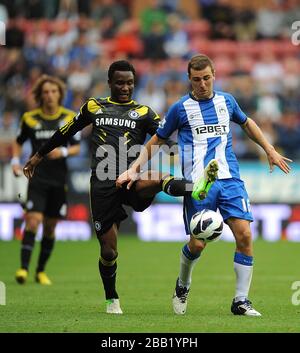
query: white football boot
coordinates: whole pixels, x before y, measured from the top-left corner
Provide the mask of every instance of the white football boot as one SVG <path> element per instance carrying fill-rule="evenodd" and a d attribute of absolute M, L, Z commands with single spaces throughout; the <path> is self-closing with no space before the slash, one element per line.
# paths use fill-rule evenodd
<path fill-rule="evenodd" d="M 185 287 L 183 287 L 179 286 L 179 280 L 178 278 L 176 282 L 176 286 L 172 299 L 173 309 L 176 314 L 180 315 L 184 315 L 186 311 L 187 305 L 187 298 L 189 291 L 190 290 Z"/>
<path fill-rule="evenodd" d="M 106 313 L 111 314 L 123 314 L 122 309 L 121 311 L 120 303 L 119 299 L 109 299 L 107 300 L 106 301 Z"/>
<path fill-rule="evenodd" d="M 247 299 L 243 301 L 241 301 L 235 302 L 234 298 L 231 307 L 231 312 L 235 315 L 255 316 L 262 316 L 261 314 L 252 307 L 252 305 L 251 301 Z"/>

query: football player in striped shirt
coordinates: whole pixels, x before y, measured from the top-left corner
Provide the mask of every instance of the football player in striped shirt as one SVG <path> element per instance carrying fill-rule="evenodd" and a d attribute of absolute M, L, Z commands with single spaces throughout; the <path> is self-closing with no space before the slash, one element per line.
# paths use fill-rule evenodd
<path fill-rule="evenodd" d="M 236 315 L 261 316 L 259 312 L 254 309 L 248 297 L 253 271 L 253 248 L 250 224 L 253 220 L 251 212 L 249 198 L 243 182 L 240 177 L 238 162 L 232 148 L 232 137 L 230 129 L 230 122 L 238 124 L 250 138 L 264 149 L 272 172 L 275 164 L 285 173 L 289 173 L 290 169 L 288 164 L 291 160 L 279 154 L 267 140 L 258 125 L 243 112 L 234 98 L 231 94 L 214 90 L 215 69 L 212 60 L 205 55 L 200 54 L 191 58 L 188 65 L 188 74 L 192 90 L 171 106 L 164 120 L 153 137 L 147 143 L 144 150 L 128 171 L 123 173 L 116 181 L 120 184 L 127 182 L 129 187 L 140 169 L 150 157 L 153 146 L 165 144 L 166 139 L 177 129 L 183 177 L 191 182 L 207 175 L 207 167 L 214 161 L 218 166 L 218 178 L 205 193 L 206 198 L 202 200 L 197 196 L 204 190 L 205 184 L 201 185 L 197 194 L 184 196 L 184 221 L 187 235 L 190 234 L 189 224 L 193 214 L 204 209 L 219 210 L 224 220 L 232 230 L 236 243 L 236 247 L 234 255 L 234 268 L 236 275 L 236 285 L 234 298 L 231 305 L 231 312 Z M 190 237 L 190 241 L 184 246 L 181 252 L 180 269 L 173 298 L 173 308 L 176 314 L 185 314 L 187 306 L 187 298 L 190 288 L 192 271 L 206 245 L 200 240 Z"/>

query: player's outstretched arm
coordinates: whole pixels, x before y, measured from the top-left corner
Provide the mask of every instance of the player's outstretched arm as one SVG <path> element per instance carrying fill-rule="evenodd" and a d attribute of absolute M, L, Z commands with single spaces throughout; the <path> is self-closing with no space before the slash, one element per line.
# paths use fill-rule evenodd
<path fill-rule="evenodd" d="M 22 146 L 15 141 L 14 141 L 12 145 L 13 154 L 13 158 L 11 160 L 11 165 L 14 176 L 19 177 L 22 173 L 22 169 L 20 161 L 20 157 L 22 153 Z"/>
<path fill-rule="evenodd" d="M 158 150 L 160 145 L 162 145 L 166 140 L 159 138 L 155 133 L 149 141 L 148 141 L 146 145 L 142 147 L 139 157 L 134 162 L 131 167 L 119 176 L 116 181 L 116 187 L 120 187 L 127 182 L 127 188 L 129 190 L 133 183 L 138 179 L 141 169 L 146 162 L 151 159 L 151 158 Z"/>
<path fill-rule="evenodd" d="M 25 176 L 29 179 L 33 176 L 34 172 L 34 171 L 36 167 L 40 162 L 40 161 L 44 158 L 37 153 L 31 157 L 26 163 L 23 169 L 23 172 Z"/>
<path fill-rule="evenodd" d="M 273 146 L 268 142 L 263 133 L 256 123 L 249 117 L 246 122 L 242 127 L 250 139 L 251 139 L 263 148 L 266 153 L 268 160 L 270 168 L 270 172 L 274 172 L 273 171 L 276 164 L 283 172 L 287 174 L 290 172 L 291 168 L 287 162 L 292 162 L 292 160 L 288 158 L 283 156 L 275 150 L 274 146 Z"/>

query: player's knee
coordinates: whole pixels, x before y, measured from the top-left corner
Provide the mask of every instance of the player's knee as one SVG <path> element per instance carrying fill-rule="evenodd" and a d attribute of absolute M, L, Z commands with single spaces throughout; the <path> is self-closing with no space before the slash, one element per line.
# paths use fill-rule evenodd
<path fill-rule="evenodd" d="M 236 240 L 238 249 L 240 250 L 244 250 L 252 247 L 252 236 L 251 231 L 247 230 L 244 230 L 240 232 L 236 236 Z"/>
<path fill-rule="evenodd" d="M 54 230 L 51 232 L 43 232 L 43 237 L 47 238 L 48 239 L 55 239 L 55 234 Z"/>
<path fill-rule="evenodd" d="M 36 233 L 41 222 L 41 219 L 39 217 L 31 216 L 27 216 L 26 219 L 26 224 L 25 226 L 26 230 Z"/>
<path fill-rule="evenodd" d="M 50 224 L 46 225 L 44 224 L 43 232 L 43 236 L 47 238 L 54 239 L 55 237 L 55 231 L 56 225 L 52 225 Z"/>
<path fill-rule="evenodd" d="M 101 258 L 102 258 L 107 261 L 112 261 L 116 259 L 118 255 L 118 252 L 112 248 L 108 247 L 103 247 L 105 248 L 101 248 Z"/>
<path fill-rule="evenodd" d="M 193 254 L 197 254 L 202 252 L 206 246 L 206 242 L 205 244 L 203 241 L 193 238 L 192 238 L 188 244 L 190 251 Z"/>

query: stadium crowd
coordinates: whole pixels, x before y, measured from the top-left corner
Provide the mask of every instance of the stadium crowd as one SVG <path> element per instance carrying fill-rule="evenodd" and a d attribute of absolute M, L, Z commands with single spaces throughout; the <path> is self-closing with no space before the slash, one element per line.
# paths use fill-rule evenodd
<path fill-rule="evenodd" d="M 58 76 L 66 82 L 68 89 L 64 106 L 76 112 L 88 97 L 107 97 L 107 68 L 114 59 L 128 58 L 137 69 L 138 78 L 134 98 L 143 104 L 147 104 L 163 116 L 170 105 L 186 92 L 188 83 L 186 64 L 191 55 L 197 53 L 207 54 L 214 60 L 216 67 L 216 89 L 229 91 L 236 97 L 244 111 L 258 123 L 272 144 L 285 155 L 295 160 L 300 159 L 300 44 L 292 43 L 292 23 L 300 19 L 300 6 L 297 0 L 244 1 L 240 0 L 146 0 L 142 1 L 134 0 L 1 0 L 0 5 L 0 21 L 6 24 L 6 44 L 0 47 L 0 162 L 9 162 L 11 158 L 11 143 L 16 135 L 20 118 L 24 112 L 34 108 L 34 100 L 30 92 L 35 81 L 43 73 Z M 246 139 L 239 129 L 233 129 L 236 155 L 241 159 L 252 159 L 263 158 L 260 150 Z M 73 159 L 74 166 L 77 158 L 87 158 L 87 140 L 83 139 L 81 156 Z"/>

